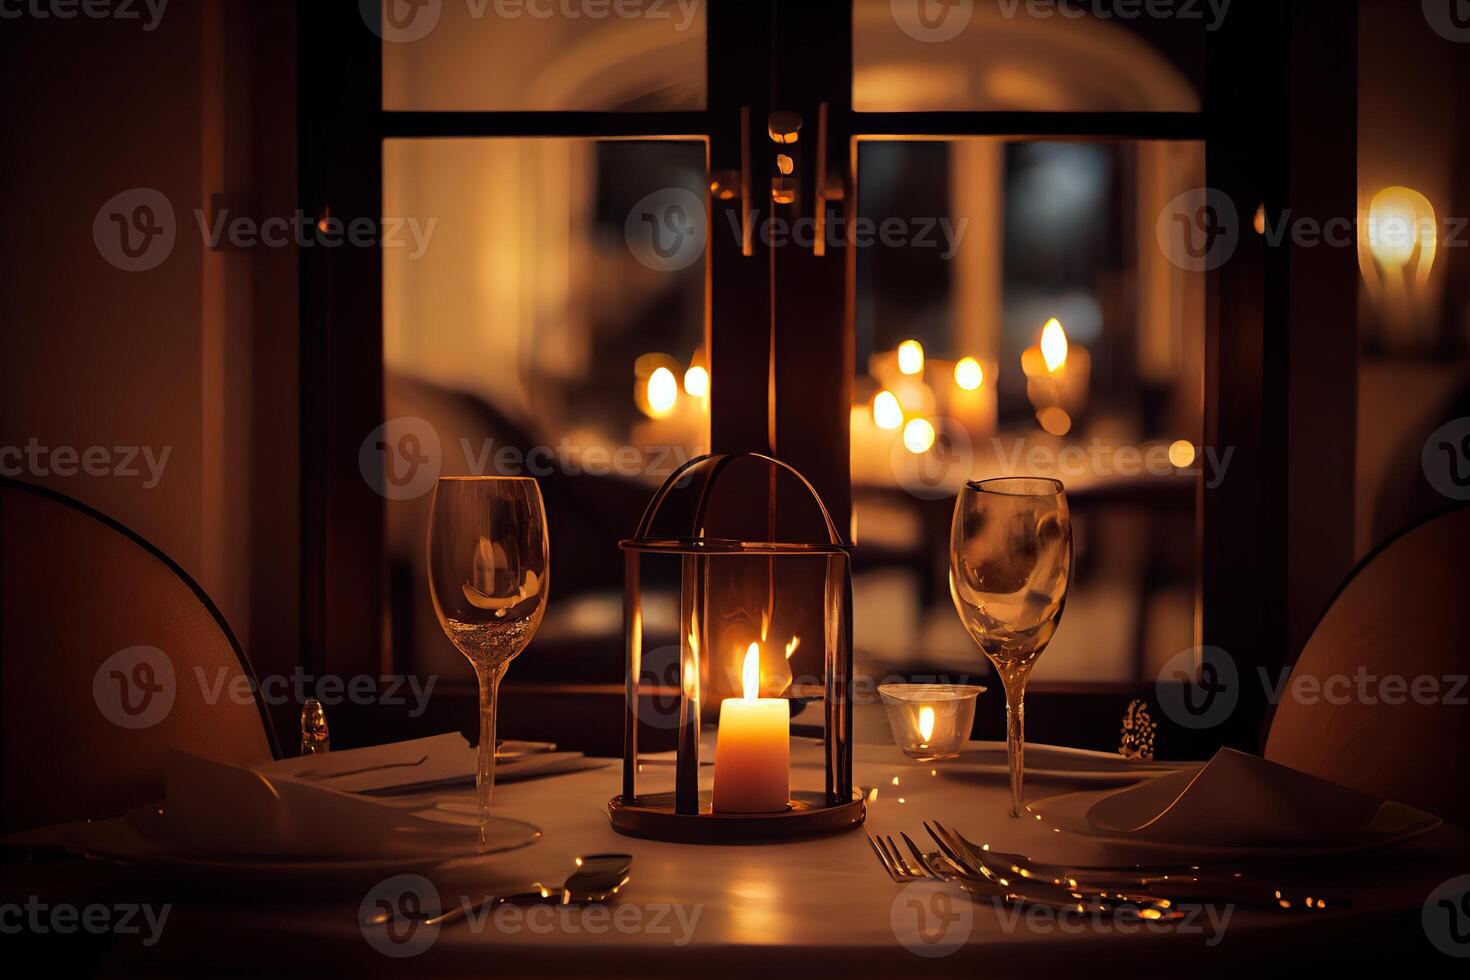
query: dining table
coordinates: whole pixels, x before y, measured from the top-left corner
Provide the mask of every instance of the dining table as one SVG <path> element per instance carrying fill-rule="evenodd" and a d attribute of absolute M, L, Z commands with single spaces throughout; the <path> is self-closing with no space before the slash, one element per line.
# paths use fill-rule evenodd
<path fill-rule="evenodd" d="M 1052 863 L 1099 864 L 1118 860 L 1105 843 L 1011 813 L 1005 773 L 971 765 L 914 761 L 876 738 L 854 747 L 854 779 L 867 797 L 863 828 L 799 841 L 731 846 L 681 844 L 622 836 L 610 826 L 607 804 L 621 790 L 621 762 L 496 787 L 492 812 L 539 826 L 541 838 L 515 851 L 453 858 L 426 865 L 265 868 L 120 862 L 41 848 L 42 843 L 76 839 L 76 828 L 42 828 L 5 849 L 5 903 L 140 905 L 167 912 L 159 928 L 126 935 L 31 930 L 15 936 L 54 963 L 70 962 L 110 975 L 378 975 L 759 977 L 773 968 L 815 976 L 1226 976 L 1303 974 L 1341 965 L 1415 966 L 1435 975 L 1464 966 L 1435 945 L 1422 913 L 1429 896 L 1445 880 L 1470 872 L 1470 835 L 1448 824 L 1390 848 L 1311 859 L 1255 862 L 1243 869 L 1287 898 L 1279 907 L 1206 902 L 1185 918 L 1166 923 L 1100 914 L 1067 915 L 975 897 L 942 880 L 894 881 L 879 862 L 868 835 L 933 847 L 924 823 L 938 820 L 978 844 Z M 537 882 L 556 889 L 582 856 L 609 852 L 631 854 L 630 878 L 606 904 L 507 903 L 484 912 L 479 903 Z M 1074 777 L 1042 769 L 1027 776 L 1027 801 L 1131 779 L 1120 756 L 1115 780 L 1103 756 Z M 441 925 L 368 924 L 374 907 L 392 908 L 407 894 L 418 909 L 466 906 L 472 913 Z M 820 787 L 823 774 L 821 741 L 792 738 L 792 788 Z M 639 766 L 640 793 L 673 787 L 672 756 L 651 755 Z M 462 805 L 474 798 L 472 786 L 424 792 L 424 803 Z"/>

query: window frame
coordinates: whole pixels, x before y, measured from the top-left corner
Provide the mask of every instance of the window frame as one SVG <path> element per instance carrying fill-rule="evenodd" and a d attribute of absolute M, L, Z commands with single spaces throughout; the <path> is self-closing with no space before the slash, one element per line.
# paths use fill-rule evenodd
<path fill-rule="evenodd" d="M 707 139 L 711 172 L 742 173 L 761 201 L 778 147 L 764 134 L 766 117 L 776 109 L 799 112 L 804 121 L 798 204 L 815 199 L 817 166 L 846 177 L 848 193 L 825 206 L 852 218 L 856 138 L 1000 137 L 1027 140 L 1188 140 L 1204 142 L 1209 183 L 1237 200 L 1259 200 L 1275 215 L 1300 204 L 1319 214 L 1356 212 L 1356 149 L 1357 12 L 1329 2 L 1241 4 L 1208 40 L 1206 92 L 1202 112 L 853 112 L 851 0 L 707 0 L 707 106 L 699 111 L 646 113 L 388 111 L 381 108 L 380 42 L 361 20 L 358 4 L 305 4 L 298 10 L 299 200 L 310 215 L 381 216 L 383 139 L 479 136 Z M 1231 650 L 1243 675 L 1283 668 L 1304 639 L 1297 623 L 1315 621 L 1319 594 L 1351 568 L 1352 509 L 1312 491 L 1321 469 L 1352 486 L 1355 404 L 1356 335 L 1300 314 L 1317 307 L 1355 324 L 1356 258 L 1272 247 L 1247 233 L 1235 258 L 1208 275 L 1206 339 L 1206 443 L 1236 452 L 1229 480 L 1199 492 L 1198 642 Z M 302 616 L 300 662 L 309 673 L 347 675 L 410 670 L 387 649 L 382 575 L 384 502 L 359 476 L 356 454 L 362 437 L 383 421 L 382 267 L 377 249 L 302 249 L 300 258 Z M 712 233 L 707 254 L 708 342 L 712 379 L 710 436 L 713 450 L 775 452 L 809 477 L 842 528 L 851 516 L 848 415 L 851 402 L 856 263 L 852 248 L 826 254 Z M 1154 698 L 1153 683 L 1037 686 L 1032 720 L 1049 715 L 1048 696 L 1067 717 L 1119 720 L 1130 697 Z M 1229 726 L 1203 734 L 1169 728 L 1160 738 L 1171 756 L 1223 744 L 1256 749 L 1267 706 L 1265 693 L 1249 682 Z M 722 225 L 739 200 L 710 202 L 710 228 Z M 1306 346 L 1328 353 L 1324 364 L 1303 362 Z M 825 102 L 826 140 L 816 133 Z"/>

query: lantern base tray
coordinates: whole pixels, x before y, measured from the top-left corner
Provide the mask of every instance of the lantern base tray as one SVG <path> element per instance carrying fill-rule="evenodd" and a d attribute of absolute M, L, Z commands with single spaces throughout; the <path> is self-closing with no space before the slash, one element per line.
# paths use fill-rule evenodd
<path fill-rule="evenodd" d="M 781 842 L 845 832 L 862 824 L 867 813 L 862 792 L 855 790 L 851 802 L 827 807 L 825 794 L 818 792 L 792 792 L 790 808 L 783 812 L 764 814 L 729 814 L 712 812 L 711 793 L 700 793 L 699 814 L 675 813 L 673 793 L 639 795 L 630 804 L 620 795 L 608 801 L 609 816 L 614 830 L 627 836 L 680 843 L 705 844 L 749 844 Z"/>

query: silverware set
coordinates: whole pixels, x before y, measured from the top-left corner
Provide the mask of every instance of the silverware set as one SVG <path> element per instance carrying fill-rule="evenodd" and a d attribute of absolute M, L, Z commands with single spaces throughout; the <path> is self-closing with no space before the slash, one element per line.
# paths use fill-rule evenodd
<path fill-rule="evenodd" d="M 1034 905 L 1065 912 L 1118 914 L 1156 921 L 1165 921 L 1183 917 L 1172 901 L 1158 896 L 1085 889 L 1079 882 L 1000 873 L 987 862 L 977 859 L 943 828 L 925 822 L 925 829 L 940 847 L 940 852 L 924 852 L 907 834 L 899 833 L 908 851 L 908 857 L 891 836 L 876 838 L 869 833 L 869 841 L 884 868 L 896 882 L 910 882 L 925 879 L 952 883 L 975 897 L 1012 904 Z"/>
<path fill-rule="evenodd" d="M 1184 908 L 1209 904 L 1288 911 L 1315 911 L 1346 906 L 1344 900 L 1313 896 L 1297 901 L 1283 896 L 1283 892 L 1238 871 L 1207 871 L 1192 865 L 1068 866 L 1031 861 L 1022 855 L 991 850 L 987 845 L 978 845 L 937 821 L 924 821 L 924 828 L 939 850 L 924 851 L 906 833 L 901 833 L 902 849 L 892 836 L 868 836 L 869 842 L 885 871 L 895 882 L 904 883 L 925 879 L 952 883 L 976 897 L 1079 913 L 1108 913 L 1155 921 L 1173 921 L 1184 917 Z"/>

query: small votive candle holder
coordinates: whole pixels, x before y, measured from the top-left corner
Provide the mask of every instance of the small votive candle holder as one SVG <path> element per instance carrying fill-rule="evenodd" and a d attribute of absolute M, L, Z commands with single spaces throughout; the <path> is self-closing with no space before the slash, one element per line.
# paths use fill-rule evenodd
<path fill-rule="evenodd" d="M 879 687 L 895 742 L 906 755 L 921 763 L 956 758 L 971 735 L 978 695 L 986 689 L 981 686 L 937 684 L 890 683 Z"/>

